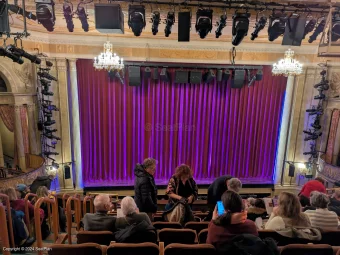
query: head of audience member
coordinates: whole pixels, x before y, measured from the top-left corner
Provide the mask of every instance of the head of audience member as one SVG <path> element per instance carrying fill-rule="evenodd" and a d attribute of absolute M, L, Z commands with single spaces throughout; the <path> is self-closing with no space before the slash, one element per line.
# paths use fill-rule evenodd
<path fill-rule="evenodd" d="M 48 197 L 49 195 L 49 191 L 46 186 L 40 186 L 37 190 L 36 195 L 39 197 L 37 198 Z"/>
<path fill-rule="evenodd" d="M 19 199 L 18 198 L 16 190 L 14 188 L 10 187 L 11 188 L 8 188 L 4 190 L 4 194 L 6 194 L 9 198 L 10 201 L 14 201 Z"/>
<path fill-rule="evenodd" d="M 292 193 L 288 192 L 281 192 L 278 199 L 278 209 L 277 214 L 282 217 L 291 219 L 293 224 L 298 223 L 302 218 L 301 214 L 302 210 L 300 202 L 298 196 Z"/>
<path fill-rule="evenodd" d="M 258 197 L 255 201 L 255 205 L 253 205 L 257 208 L 267 209 L 266 208 L 265 203 L 263 199 L 259 198 Z"/>
<path fill-rule="evenodd" d="M 146 158 L 145 160 L 144 158 L 143 165 L 146 172 L 153 176 L 155 173 L 156 166 L 157 162 L 155 159 L 151 158 Z"/>
<path fill-rule="evenodd" d="M 19 184 L 16 186 L 16 190 L 18 198 L 23 198 L 21 199 L 25 198 L 26 194 L 30 192 L 30 190 L 28 186 L 24 184 Z"/>
<path fill-rule="evenodd" d="M 251 207 L 255 207 L 255 203 L 256 199 L 252 197 L 248 197 L 250 198 L 247 198 L 248 206 Z"/>
<path fill-rule="evenodd" d="M 140 212 L 133 198 L 129 196 L 127 196 L 123 198 L 121 202 L 121 209 L 124 216 L 127 216 L 132 214 Z"/>
<path fill-rule="evenodd" d="M 327 208 L 330 201 L 329 197 L 327 195 L 317 191 L 313 191 L 311 194 L 310 199 L 311 206 L 317 208 L 325 209 Z"/>
<path fill-rule="evenodd" d="M 192 171 L 189 166 L 185 164 L 182 164 L 176 168 L 175 175 L 176 178 L 182 180 L 180 181 L 185 182 L 189 179 L 192 178 Z"/>
<path fill-rule="evenodd" d="M 100 194 L 96 196 L 93 203 L 96 212 L 107 212 L 111 210 L 112 206 L 111 201 L 109 195 L 105 194 Z"/>
<path fill-rule="evenodd" d="M 340 201 L 340 189 L 339 189 L 335 190 L 335 191 L 333 195 L 333 198 L 337 200 L 338 201 Z"/>
<path fill-rule="evenodd" d="M 240 195 L 237 193 L 231 190 L 226 190 L 228 191 L 224 192 L 221 199 L 226 212 L 235 213 L 242 212 L 244 209 L 244 204 L 242 199 Z"/>
<path fill-rule="evenodd" d="M 242 185 L 241 181 L 237 178 L 230 178 L 232 179 L 228 180 L 228 185 L 227 183 L 228 190 L 234 191 L 234 192 L 238 193 L 242 187 Z"/>
<path fill-rule="evenodd" d="M 318 181 L 324 185 L 325 183 L 324 179 L 320 177 L 316 177 L 315 180 Z"/>

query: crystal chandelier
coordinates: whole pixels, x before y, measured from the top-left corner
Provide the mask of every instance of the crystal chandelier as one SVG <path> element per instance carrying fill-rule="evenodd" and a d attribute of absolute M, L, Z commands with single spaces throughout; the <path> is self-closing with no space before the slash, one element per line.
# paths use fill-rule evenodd
<path fill-rule="evenodd" d="M 116 53 L 112 53 L 112 45 L 108 40 L 104 45 L 104 52 L 94 58 L 94 62 L 93 66 L 98 70 L 105 69 L 108 71 L 120 70 L 124 68 L 123 60 L 124 59 L 119 57 Z"/>
<path fill-rule="evenodd" d="M 293 58 L 294 57 L 294 53 L 295 52 L 290 49 L 289 49 L 285 52 L 285 56 L 284 59 L 279 60 L 278 62 L 273 64 L 272 74 L 276 75 L 293 76 L 299 75 L 303 72 L 302 65 L 301 63 Z"/>

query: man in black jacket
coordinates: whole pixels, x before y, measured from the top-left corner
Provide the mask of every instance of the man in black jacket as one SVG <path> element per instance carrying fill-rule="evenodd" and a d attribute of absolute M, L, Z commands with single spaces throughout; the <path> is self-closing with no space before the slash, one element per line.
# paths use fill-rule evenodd
<path fill-rule="evenodd" d="M 157 187 L 155 183 L 153 175 L 154 175 L 156 166 L 156 160 L 152 158 L 148 158 L 143 161 L 143 164 L 137 164 L 134 170 L 135 176 L 135 186 L 134 184 L 135 196 L 134 198 L 140 212 L 144 212 L 148 214 L 152 221 L 152 213 L 155 213 L 157 210 Z"/>

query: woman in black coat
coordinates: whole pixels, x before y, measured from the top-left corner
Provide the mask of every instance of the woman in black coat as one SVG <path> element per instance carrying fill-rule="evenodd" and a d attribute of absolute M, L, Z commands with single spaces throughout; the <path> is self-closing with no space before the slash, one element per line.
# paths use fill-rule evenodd
<path fill-rule="evenodd" d="M 135 195 L 134 199 L 138 207 L 140 212 L 144 212 L 148 214 L 151 220 L 152 218 L 152 213 L 155 213 L 157 210 L 157 187 L 155 183 L 153 175 L 154 175 L 156 166 L 156 160 L 152 158 L 148 158 L 144 160 L 143 164 L 137 164 L 134 170 L 135 176 L 135 186 L 134 184 Z"/>

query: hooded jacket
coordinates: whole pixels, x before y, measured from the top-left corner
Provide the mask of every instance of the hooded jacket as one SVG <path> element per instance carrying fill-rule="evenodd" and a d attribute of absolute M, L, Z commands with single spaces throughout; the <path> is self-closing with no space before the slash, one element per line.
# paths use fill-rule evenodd
<path fill-rule="evenodd" d="M 135 186 L 134 184 L 135 196 L 134 198 L 140 212 L 151 213 L 155 213 L 157 210 L 157 187 L 154 180 L 154 177 L 145 171 L 145 170 L 142 164 L 137 164 L 134 170 L 135 176 Z"/>

